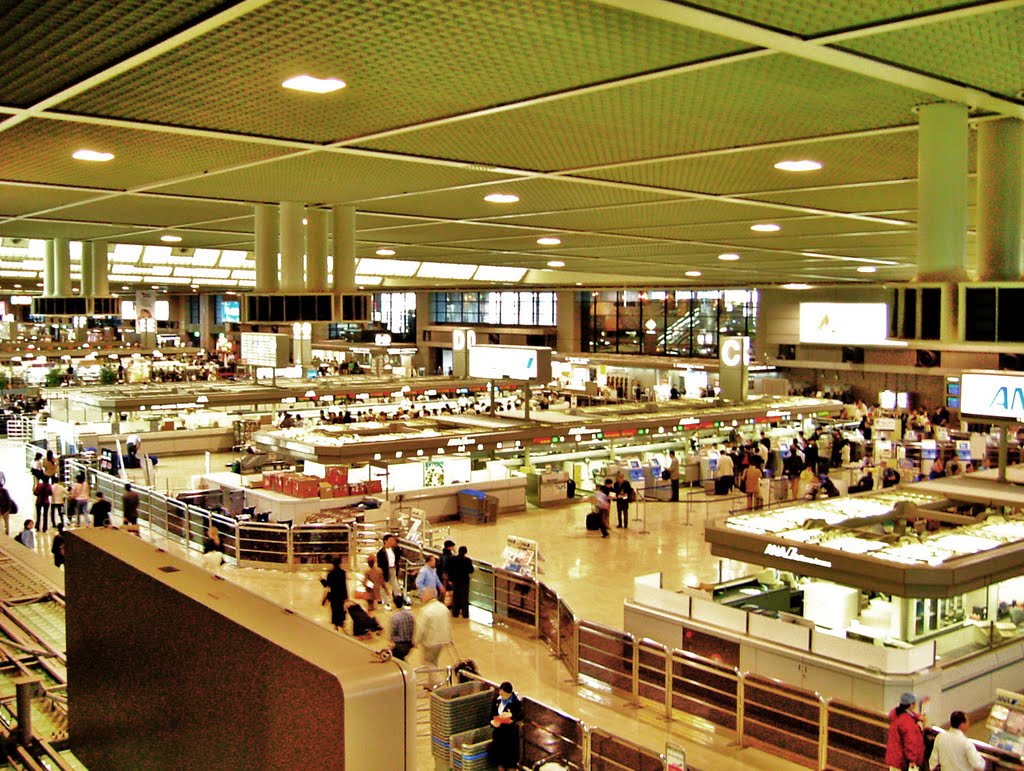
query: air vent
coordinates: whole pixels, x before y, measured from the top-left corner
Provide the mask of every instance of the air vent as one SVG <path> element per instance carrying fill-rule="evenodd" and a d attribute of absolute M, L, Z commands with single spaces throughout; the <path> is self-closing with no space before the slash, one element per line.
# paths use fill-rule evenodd
<path fill-rule="evenodd" d="M 926 368 L 937 367 L 941 366 L 941 352 L 933 350 L 916 350 L 916 366 Z"/>

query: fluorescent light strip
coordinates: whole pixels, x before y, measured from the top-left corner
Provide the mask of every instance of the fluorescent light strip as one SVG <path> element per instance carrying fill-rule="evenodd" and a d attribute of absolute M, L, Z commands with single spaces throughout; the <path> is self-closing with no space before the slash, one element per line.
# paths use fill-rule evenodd
<path fill-rule="evenodd" d="M 482 265 L 477 269 L 476 273 L 473 277 L 473 281 L 488 281 L 511 282 L 517 282 L 521 280 L 527 271 L 526 268 L 502 266 L 492 266 Z"/>
<path fill-rule="evenodd" d="M 149 258 L 160 260 L 170 257 L 172 252 L 172 247 L 166 246 L 147 246 L 143 249 L 142 256 L 143 262 L 147 262 Z"/>
<path fill-rule="evenodd" d="M 428 262 L 422 262 L 416 276 L 420 278 L 445 279 L 456 280 L 470 280 L 479 266 L 471 264 L 459 264 Z"/>
<path fill-rule="evenodd" d="M 361 258 L 356 267 L 357 272 L 382 276 L 411 277 L 415 275 L 420 265 L 420 261 L 367 258 Z"/>
<path fill-rule="evenodd" d="M 355 281 L 357 285 L 378 286 L 383 282 L 383 277 L 372 275 L 365 275 L 355 274 Z"/>

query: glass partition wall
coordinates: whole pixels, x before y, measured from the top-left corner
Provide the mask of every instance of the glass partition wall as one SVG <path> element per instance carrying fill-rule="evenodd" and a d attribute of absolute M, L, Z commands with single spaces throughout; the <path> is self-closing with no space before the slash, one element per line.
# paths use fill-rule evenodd
<path fill-rule="evenodd" d="M 756 330 L 758 294 L 757 290 L 606 290 L 592 292 L 584 307 L 588 323 L 583 324 L 582 349 L 587 352 L 677 356 L 691 358 L 717 358 L 720 336 L 744 335 L 753 337 Z"/>

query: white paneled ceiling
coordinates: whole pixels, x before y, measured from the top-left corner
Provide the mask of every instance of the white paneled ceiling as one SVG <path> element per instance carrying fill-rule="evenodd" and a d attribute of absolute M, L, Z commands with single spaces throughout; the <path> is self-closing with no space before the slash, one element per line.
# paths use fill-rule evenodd
<path fill-rule="evenodd" d="M 305 0 L 39 0 L 0 11 L 0 238 L 64 238 L 157 246 L 164 235 L 178 236 L 179 258 L 199 249 L 251 251 L 254 204 L 296 199 L 321 208 L 345 203 L 357 207 L 357 255 L 372 259 L 379 247 L 395 249 L 394 259 L 441 263 L 529 267 L 528 281 L 553 285 L 694 284 L 685 271 L 700 270 L 701 282 L 728 285 L 909 280 L 916 260 L 917 106 L 945 100 L 970 104 L 973 122 L 1024 115 L 1024 2 L 700 0 L 684 4 L 663 0 L 351 0 L 340 2 Z M 280 83 L 298 74 L 344 79 L 347 87 L 324 96 L 287 90 Z M 801 173 L 778 171 L 776 161 L 814 159 L 824 168 Z M 72 152 L 86 148 L 115 154 L 106 164 L 73 160 Z M 230 271 L 225 286 L 247 287 L 252 266 Z M 485 194 L 516 193 L 516 204 L 487 204 Z M 752 224 L 778 223 L 775 233 L 754 233 Z M 415 279 L 388 278 L 386 286 L 417 285 Z M 724 251 L 740 254 L 739 262 L 717 260 Z"/>

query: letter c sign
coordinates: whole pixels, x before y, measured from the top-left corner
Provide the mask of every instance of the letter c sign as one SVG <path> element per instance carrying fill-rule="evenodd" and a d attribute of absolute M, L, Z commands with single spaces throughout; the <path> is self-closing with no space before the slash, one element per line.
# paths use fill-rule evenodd
<path fill-rule="evenodd" d="M 727 368 L 736 368 L 742 364 L 749 363 L 749 344 L 745 338 L 726 338 L 721 341 L 720 356 L 720 360 L 723 366 Z"/>

